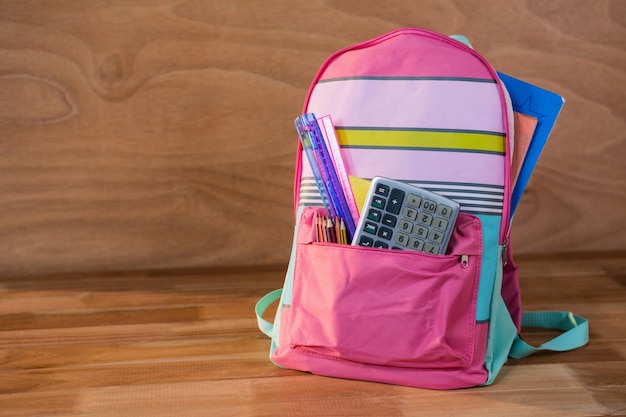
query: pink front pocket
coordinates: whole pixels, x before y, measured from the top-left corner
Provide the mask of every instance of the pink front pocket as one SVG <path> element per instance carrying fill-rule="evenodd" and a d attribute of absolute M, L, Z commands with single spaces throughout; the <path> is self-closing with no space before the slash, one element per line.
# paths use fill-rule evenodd
<path fill-rule="evenodd" d="M 480 219 L 470 215 L 460 215 L 451 244 L 451 255 L 429 255 L 411 251 L 365 248 L 354 246 L 315 243 L 311 241 L 308 218 L 313 213 L 305 211 L 301 220 L 297 248 L 288 340 L 291 349 L 299 354 L 377 365 L 420 368 L 467 368 L 471 363 L 474 349 L 476 300 L 480 270 L 482 241 Z"/>

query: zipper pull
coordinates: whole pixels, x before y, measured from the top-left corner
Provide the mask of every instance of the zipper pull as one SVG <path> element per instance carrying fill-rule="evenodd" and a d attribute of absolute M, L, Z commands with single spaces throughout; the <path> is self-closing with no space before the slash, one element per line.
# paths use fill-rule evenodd
<path fill-rule="evenodd" d="M 469 267 L 469 256 L 467 255 L 462 255 L 461 258 L 461 267 L 465 269 Z"/>
<path fill-rule="evenodd" d="M 507 237 L 504 242 L 503 244 L 502 257 L 502 262 L 503 266 L 506 266 L 508 263 L 508 250 L 509 238 Z"/>

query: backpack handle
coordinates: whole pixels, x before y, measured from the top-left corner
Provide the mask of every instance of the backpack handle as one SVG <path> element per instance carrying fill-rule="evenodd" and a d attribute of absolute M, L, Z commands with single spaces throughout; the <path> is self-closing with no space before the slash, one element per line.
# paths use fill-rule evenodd
<path fill-rule="evenodd" d="M 514 341 L 509 354 L 510 357 L 517 359 L 523 358 L 539 351 L 558 351 L 556 352 L 568 351 L 585 345 L 589 341 L 588 330 L 588 321 L 584 318 L 574 315 L 570 312 L 548 311 L 541 311 L 539 312 L 526 312 L 522 314 L 522 326 L 561 330 L 563 333 L 537 347 L 532 346 L 522 340 L 518 335 Z"/>

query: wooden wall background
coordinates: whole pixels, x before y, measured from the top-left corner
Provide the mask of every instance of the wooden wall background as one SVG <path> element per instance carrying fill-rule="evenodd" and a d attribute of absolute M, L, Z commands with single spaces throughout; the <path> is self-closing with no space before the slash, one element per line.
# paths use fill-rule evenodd
<path fill-rule="evenodd" d="M 287 263 L 293 226 L 292 183 L 296 138 L 291 121 L 300 111 L 308 85 L 323 60 L 335 50 L 403 26 L 419 26 L 447 34 L 462 33 L 501 71 L 560 93 L 568 100 L 515 219 L 514 240 L 516 253 L 603 251 L 626 249 L 626 3 L 622 0 L 457 0 L 389 0 L 385 2 L 370 0 L 249 0 L 0 0 L 0 274 L 17 276 L 71 271 L 270 264 Z"/>

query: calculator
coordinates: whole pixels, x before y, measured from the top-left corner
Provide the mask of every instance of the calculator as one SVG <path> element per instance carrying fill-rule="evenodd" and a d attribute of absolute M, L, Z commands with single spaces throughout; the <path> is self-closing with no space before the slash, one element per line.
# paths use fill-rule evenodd
<path fill-rule="evenodd" d="M 445 254 L 460 208 L 457 202 L 427 190 L 402 182 L 381 177 L 375 177 L 371 183 L 352 242 L 353 246 L 414 250 L 432 254 Z"/>

